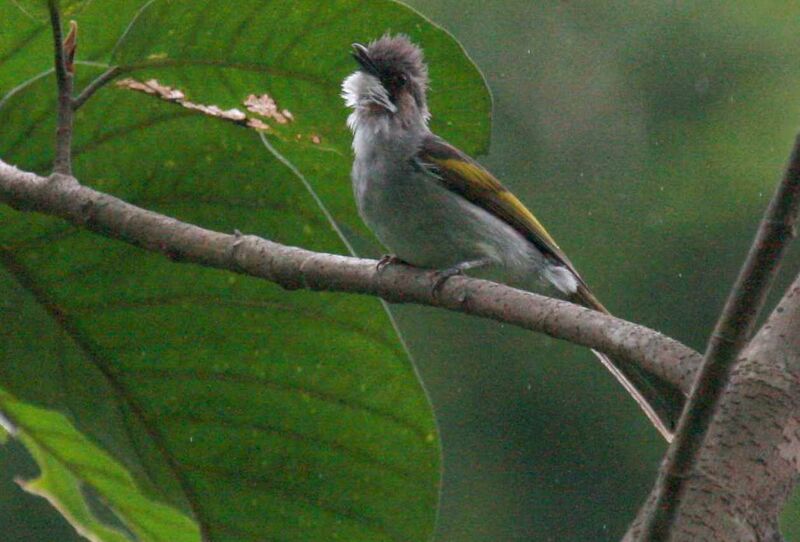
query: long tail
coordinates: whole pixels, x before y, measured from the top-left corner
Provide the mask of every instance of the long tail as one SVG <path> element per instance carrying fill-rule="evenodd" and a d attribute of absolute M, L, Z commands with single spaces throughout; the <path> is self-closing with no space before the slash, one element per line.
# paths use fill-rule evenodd
<path fill-rule="evenodd" d="M 686 399 L 683 393 L 675 386 L 658 376 L 646 371 L 635 364 L 613 359 L 605 354 L 591 350 L 637 402 L 640 407 L 666 440 L 671 442 Z M 608 310 L 599 302 L 586 285 L 580 282 L 576 292 L 568 300 L 595 310 L 609 314 Z"/>

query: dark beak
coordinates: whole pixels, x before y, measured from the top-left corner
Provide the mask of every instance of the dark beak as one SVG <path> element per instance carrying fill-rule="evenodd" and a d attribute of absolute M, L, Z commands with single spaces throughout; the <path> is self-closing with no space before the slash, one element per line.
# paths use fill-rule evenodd
<path fill-rule="evenodd" d="M 359 43 L 353 43 L 352 46 L 353 49 L 352 56 L 365 72 L 366 72 L 379 78 L 379 74 L 377 68 L 369 56 L 367 47 Z"/>

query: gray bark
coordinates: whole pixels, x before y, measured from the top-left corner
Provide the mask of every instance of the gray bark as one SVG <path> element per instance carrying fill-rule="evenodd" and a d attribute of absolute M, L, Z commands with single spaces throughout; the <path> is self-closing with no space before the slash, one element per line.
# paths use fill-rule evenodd
<path fill-rule="evenodd" d="M 435 292 L 436 276 L 430 272 L 403 265 L 390 265 L 379 273 L 376 261 L 314 252 L 277 243 L 251 235 L 226 234 L 209 230 L 134 206 L 114 197 L 81 185 L 74 177 L 57 174 L 47 178 L 20 170 L 0 160 L 0 201 L 20 210 L 35 211 L 60 217 L 74 224 L 166 256 L 176 262 L 194 263 L 258 277 L 278 284 L 287 289 L 310 289 L 375 295 L 393 303 L 414 303 L 428 305 L 488 318 L 542 333 L 603 352 L 617 358 L 638 364 L 688 392 L 700 362 L 700 354 L 676 341 L 645 327 L 576 305 L 488 281 L 459 276 L 453 277 Z"/>
<path fill-rule="evenodd" d="M 797 278 L 765 324 L 745 349 L 737 364 L 700 452 L 697 467 L 686 477 L 681 502 L 671 528 L 669 541 L 782 541 L 778 526 L 778 517 L 797 482 L 800 465 L 800 277 Z M 655 489 L 625 537 L 624 542 L 640 540 L 644 520 L 652 511 Z"/>

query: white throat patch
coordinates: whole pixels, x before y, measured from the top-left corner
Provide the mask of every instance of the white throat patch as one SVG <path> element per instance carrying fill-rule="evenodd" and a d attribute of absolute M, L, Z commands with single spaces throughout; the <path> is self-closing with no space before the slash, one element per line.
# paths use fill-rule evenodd
<path fill-rule="evenodd" d="M 371 142 L 384 138 L 389 133 L 390 121 L 389 115 L 371 112 L 370 106 L 379 105 L 391 113 L 395 113 L 397 109 L 389 98 L 385 89 L 378 78 L 358 70 L 346 78 L 342 85 L 342 96 L 347 106 L 353 109 L 347 120 L 347 125 L 354 134 L 352 145 L 356 156 L 365 156 Z"/>
<path fill-rule="evenodd" d="M 368 107 L 370 105 L 377 105 L 382 107 L 391 113 L 397 113 L 397 108 L 392 102 L 386 90 L 378 78 L 372 75 L 360 71 L 356 71 L 345 79 L 342 85 L 342 96 L 347 106 L 355 109 L 354 113 L 358 113 L 360 109 Z M 348 120 L 348 125 L 354 130 L 353 122 L 355 122 L 352 114 Z"/>

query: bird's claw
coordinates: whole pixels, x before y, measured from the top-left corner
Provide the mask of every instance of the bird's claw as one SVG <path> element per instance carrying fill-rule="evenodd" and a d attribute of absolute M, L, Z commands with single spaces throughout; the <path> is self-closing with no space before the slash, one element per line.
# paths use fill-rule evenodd
<path fill-rule="evenodd" d="M 435 298 L 439 295 L 447 280 L 454 276 L 463 275 L 464 271 L 460 265 L 445 269 L 434 271 L 433 274 L 434 282 L 431 291 Z"/>
<path fill-rule="evenodd" d="M 382 256 L 376 265 L 376 269 L 379 274 L 383 272 L 388 265 L 399 264 L 403 264 L 407 263 L 395 255 L 391 254 L 387 254 Z"/>

